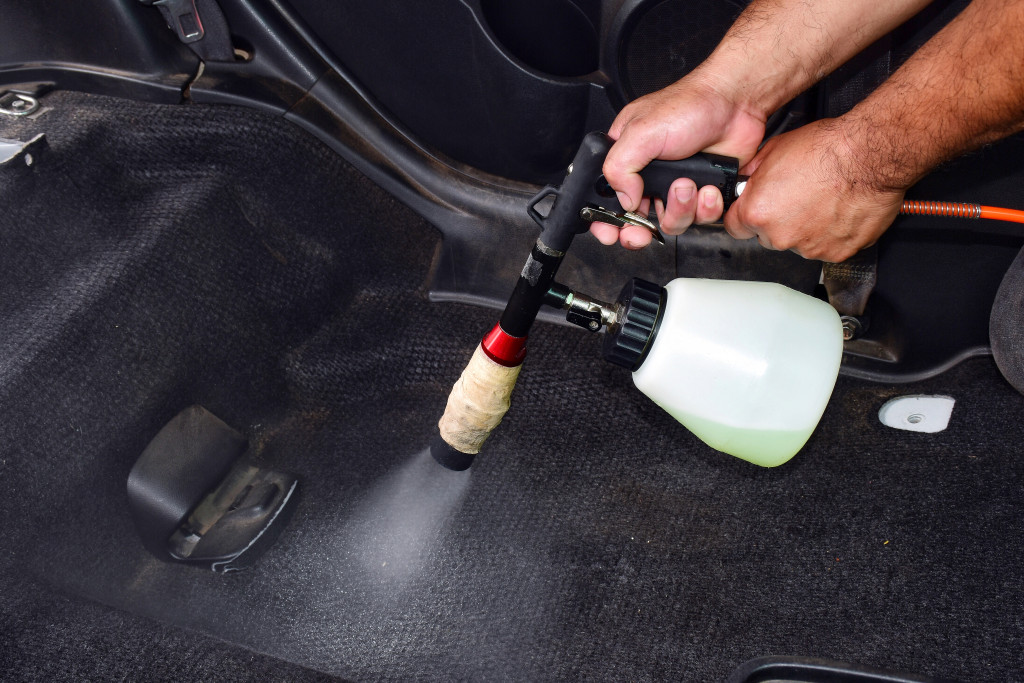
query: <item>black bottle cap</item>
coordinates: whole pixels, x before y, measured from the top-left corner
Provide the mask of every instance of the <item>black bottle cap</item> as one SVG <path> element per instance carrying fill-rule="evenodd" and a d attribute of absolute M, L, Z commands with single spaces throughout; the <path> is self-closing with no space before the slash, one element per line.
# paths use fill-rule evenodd
<path fill-rule="evenodd" d="M 633 371 L 640 367 L 647 355 L 660 323 L 666 292 L 662 286 L 634 277 L 627 284 L 619 295 L 617 308 L 619 312 L 617 323 L 610 329 L 604 340 L 603 353 L 605 360 L 627 368 Z"/>

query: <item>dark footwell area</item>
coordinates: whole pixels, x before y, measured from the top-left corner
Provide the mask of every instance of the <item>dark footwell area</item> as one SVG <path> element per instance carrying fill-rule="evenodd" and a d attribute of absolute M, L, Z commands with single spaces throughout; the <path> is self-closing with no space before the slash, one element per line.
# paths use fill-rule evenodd
<path fill-rule="evenodd" d="M 11 679 L 297 680 L 331 675 L 354 680 L 723 680 L 745 660 L 766 655 L 805 655 L 968 681 L 1010 681 L 1024 676 L 1024 464 L 1021 459 L 1024 399 L 1003 380 L 990 359 L 973 360 L 923 384 L 888 386 L 841 378 L 823 422 L 805 449 L 789 464 L 768 471 L 711 451 L 633 388 L 627 373 L 600 360 L 600 339 L 572 329 L 539 324 L 507 417 L 469 473 L 442 471 L 424 452 L 450 388 L 495 313 L 459 304 L 430 304 L 424 287 L 440 234 L 298 129 L 253 111 L 195 106 L 161 106 L 57 92 L 43 100 L 49 111 L 34 120 L 0 121 L 0 137 L 26 139 L 44 132 L 48 145 L 31 164 L 0 165 L 0 484 L 4 531 L 0 541 L 0 662 Z M 128 512 L 125 481 L 138 455 L 163 424 L 190 404 L 200 404 L 249 437 L 260 461 L 301 478 L 299 507 L 276 545 L 248 572 L 224 575 L 157 561 L 141 546 Z M 958 400 L 948 430 L 930 436 L 881 426 L 876 411 L 890 397 L 914 393 L 947 393 Z"/>

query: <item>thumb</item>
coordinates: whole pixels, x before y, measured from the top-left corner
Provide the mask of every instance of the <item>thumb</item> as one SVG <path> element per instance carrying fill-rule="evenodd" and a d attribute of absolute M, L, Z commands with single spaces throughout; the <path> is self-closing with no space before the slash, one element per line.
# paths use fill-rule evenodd
<path fill-rule="evenodd" d="M 603 167 L 604 176 L 616 193 L 624 210 L 635 211 L 639 206 L 643 193 L 643 181 L 638 173 L 653 160 L 659 158 L 663 151 L 665 138 L 664 134 L 646 135 L 635 131 L 634 127 L 627 126 L 607 154 Z"/>

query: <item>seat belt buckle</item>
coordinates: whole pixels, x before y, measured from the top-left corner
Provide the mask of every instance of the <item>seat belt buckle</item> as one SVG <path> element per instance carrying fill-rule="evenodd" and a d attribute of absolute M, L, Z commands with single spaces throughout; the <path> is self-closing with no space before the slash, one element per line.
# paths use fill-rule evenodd
<path fill-rule="evenodd" d="M 195 0 L 157 0 L 149 2 L 142 0 L 143 4 L 149 4 L 159 8 L 169 26 L 178 36 L 183 43 L 192 43 L 203 39 L 205 33 L 201 17 L 195 5 Z"/>

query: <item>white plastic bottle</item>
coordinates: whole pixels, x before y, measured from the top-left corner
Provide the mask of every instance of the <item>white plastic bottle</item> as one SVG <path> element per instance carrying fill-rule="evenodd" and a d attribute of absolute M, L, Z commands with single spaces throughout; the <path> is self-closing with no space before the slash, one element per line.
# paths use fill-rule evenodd
<path fill-rule="evenodd" d="M 835 384 L 843 352 L 843 334 L 839 316 L 828 303 L 775 283 L 679 278 L 662 287 L 634 279 L 620 297 L 619 320 L 606 339 L 605 358 L 631 368 L 635 385 L 709 446 L 767 468 L 787 462 L 801 449 L 819 422 Z"/>

